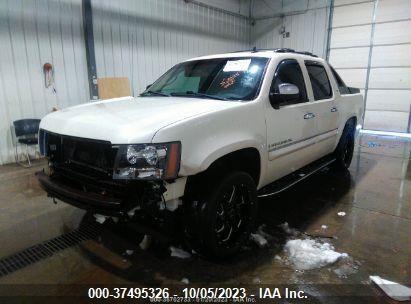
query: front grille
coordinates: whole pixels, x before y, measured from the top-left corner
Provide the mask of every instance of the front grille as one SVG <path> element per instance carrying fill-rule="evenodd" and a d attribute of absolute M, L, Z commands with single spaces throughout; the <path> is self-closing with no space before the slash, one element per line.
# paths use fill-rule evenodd
<path fill-rule="evenodd" d="M 78 165 L 96 169 L 98 171 L 112 171 L 114 166 L 114 160 L 118 149 L 112 147 L 109 141 L 98 140 L 71 136 L 57 134 L 41 130 L 42 138 L 44 137 L 44 146 L 45 154 L 49 157 L 51 161 L 60 164 L 67 164 L 74 163 Z"/>
<path fill-rule="evenodd" d="M 71 173 L 77 173 L 96 178 L 103 179 L 111 179 L 117 149 L 112 147 L 110 142 L 98 140 L 62 135 L 41 130 L 40 133 L 42 136 L 44 143 L 44 151 L 45 153 L 53 164 L 55 170 L 71 171 Z"/>
<path fill-rule="evenodd" d="M 62 156 L 64 162 L 70 161 L 78 165 L 85 165 L 91 168 L 98 170 L 108 171 L 112 171 L 114 165 L 115 151 L 111 146 L 110 142 L 95 141 L 91 140 L 81 139 L 70 137 L 62 137 Z"/>
<path fill-rule="evenodd" d="M 118 148 L 112 147 L 111 143 L 107 141 L 88 139 L 62 135 L 44 131 L 44 143 L 45 155 L 49 158 L 51 165 L 52 179 L 62 185 L 87 193 L 93 193 L 107 197 L 122 199 L 126 207 L 129 205 L 134 205 L 144 197 L 147 192 L 152 196 L 153 183 L 148 181 L 113 180 L 113 172 L 114 164 Z M 157 201 L 161 199 L 156 197 Z"/>

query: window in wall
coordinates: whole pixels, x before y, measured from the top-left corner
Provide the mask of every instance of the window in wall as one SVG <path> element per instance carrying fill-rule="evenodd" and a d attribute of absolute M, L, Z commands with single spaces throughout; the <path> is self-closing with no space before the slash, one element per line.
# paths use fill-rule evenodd
<path fill-rule="evenodd" d="M 326 72 L 325 68 L 320 64 L 315 62 L 311 63 L 306 61 L 306 65 L 307 69 L 310 79 L 312 87 L 315 101 L 316 100 L 328 99 L 332 97 L 332 91 L 329 79 Z"/>

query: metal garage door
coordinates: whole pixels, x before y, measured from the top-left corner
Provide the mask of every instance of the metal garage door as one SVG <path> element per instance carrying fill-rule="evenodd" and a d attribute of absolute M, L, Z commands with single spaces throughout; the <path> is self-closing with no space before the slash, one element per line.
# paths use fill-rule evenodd
<path fill-rule="evenodd" d="M 359 87 L 363 92 L 366 103 L 366 108 L 364 129 L 400 132 L 410 132 L 411 78 L 411 0 L 376 0 L 372 1 L 350 0 L 335 0 L 332 16 L 332 24 L 329 57 L 330 62 L 349 85 Z"/>

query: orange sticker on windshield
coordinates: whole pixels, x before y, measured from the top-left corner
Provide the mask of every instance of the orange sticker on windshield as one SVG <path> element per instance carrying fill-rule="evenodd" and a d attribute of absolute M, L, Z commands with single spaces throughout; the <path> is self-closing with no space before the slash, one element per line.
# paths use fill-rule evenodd
<path fill-rule="evenodd" d="M 225 89 L 226 89 L 235 84 L 236 80 L 236 78 L 241 74 L 238 72 L 230 76 L 225 78 L 220 82 L 220 86 Z"/>

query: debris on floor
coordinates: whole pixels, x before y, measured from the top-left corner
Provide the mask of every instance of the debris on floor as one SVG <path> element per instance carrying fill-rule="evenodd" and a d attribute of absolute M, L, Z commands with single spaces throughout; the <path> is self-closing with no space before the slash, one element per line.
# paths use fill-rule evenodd
<path fill-rule="evenodd" d="M 319 268 L 323 267 L 327 265 L 335 263 L 339 259 L 348 257 L 347 253 L 341 253 L 334 251 L 334 247 L 328 243 L 320 243 L 310 239 L 296 239 L 287 241 L 284 249 L 287 254 L 290 261 L 294 268 L 298 270 L 307 270 Z"/>
<path fill-rule="evenodd" d="M 321 229 L 327 229 L 329 227 L 327 225 L 323 225 L 322 224 Z"/>
<path fill-rule="evenodd" d="M 343 217 L 347 214 L 345 212 L 341 211 L 342 212 L 338 212 L 337 215 L 341 217 Z"/>
<path fill-rule="evenodd" d="M 191 256 L 191 254 L 183 250 L 183 249 L 172 246 L 170 246 L 171 253 L 171 257 L 175 257 L 184 259 L 192 257 Z"/>
<path fill-rule="evenodd" d="M 107 217 L 103 215 L 98 214 L 94 214 L 94 215 L 96 222 L 101 223 L 99 224 L 103 224 L 106 220 Z"/>
<path fill-rule="evenodd" d="M 184 284 L 189 284 L 190 282 L 188 278 L 184 278 L 180 281 Z"/>
<path fill-rule="evenodd" d="M 265 247 L 268 243 L 264 236 L 259 233 L 251 233 L 250 238 L 252 240 L 260 247 Z"/>
<path fill-rule="evenodd" d="M 283 229 L 283 230 L 286 234 L 293 235 L 295 236 L 299 234 L 298 230 L 297 230 L 288 226 L 290 225 L 286 222 L 283 222 L 285 223 L 279 225 L 279 227 Z"/>
<path fill-rule="evenodd" d="M 275 255 L 274 259 L 278 261 L 282 261 L 282 260 L 281 256 L 277 255 Z"/>
<path fill-rule="evenodd" d="M 131 256 L 134 252 L 134 250 L 126 250 L 125 254 L 126 252 L 126 255 Z"/>
<path fill-rule="evenodd" d="M 141 241 L 139 245 L 140 249 L 145 250 L 147 250 L 149 247 L 151 243 L 151 236 L 147 235 L 144 235 L 144 237 L 142 241 Z"/>
<path fill-rule="evenodd" d="M 136 211 L 140 210 L 141 208 L 140 206 L 136 206 L 136 207 L 132 209 L 130 211 L 129 210 L 127 214 L 128 214 L 130 218 L 134 216 Z"/>
<path fill-rule="evenodd" d="M 391 281 L 386 280 L 378 276 L 369 276 L 370 280 L 374 283 L 386 293 L 386 295 L 393 299 L 397 301 L 407 301 L 411 300 L 411 288 L 408 287 Z"/>
<path fill-rule="evenodd" d="M 260 284 L 261 283 L 261 279 L 258 277 L 256 277 L 252 280 L 253 284 Z"/>
<path fill-rule="evenodd" d="M 357 272 L 359 268 L 359 264 L 361 264 L 357 261 L 354 261 L 352 257 L 346 257 L 348 258 L 344 259 L 344 264 L 340 265 L 339 267 L 332 270 L 339 278 L 344 279 L 353 274 Z"/>
<path fill-rule="evenodd" d="M 268 241 L 272 240 L 274 238 L 273 235 L 267 233 L 263 230 L 267 227 L 263 224 L 258 227 L 258 234 L 260 234 L 262 236 Z"/>

